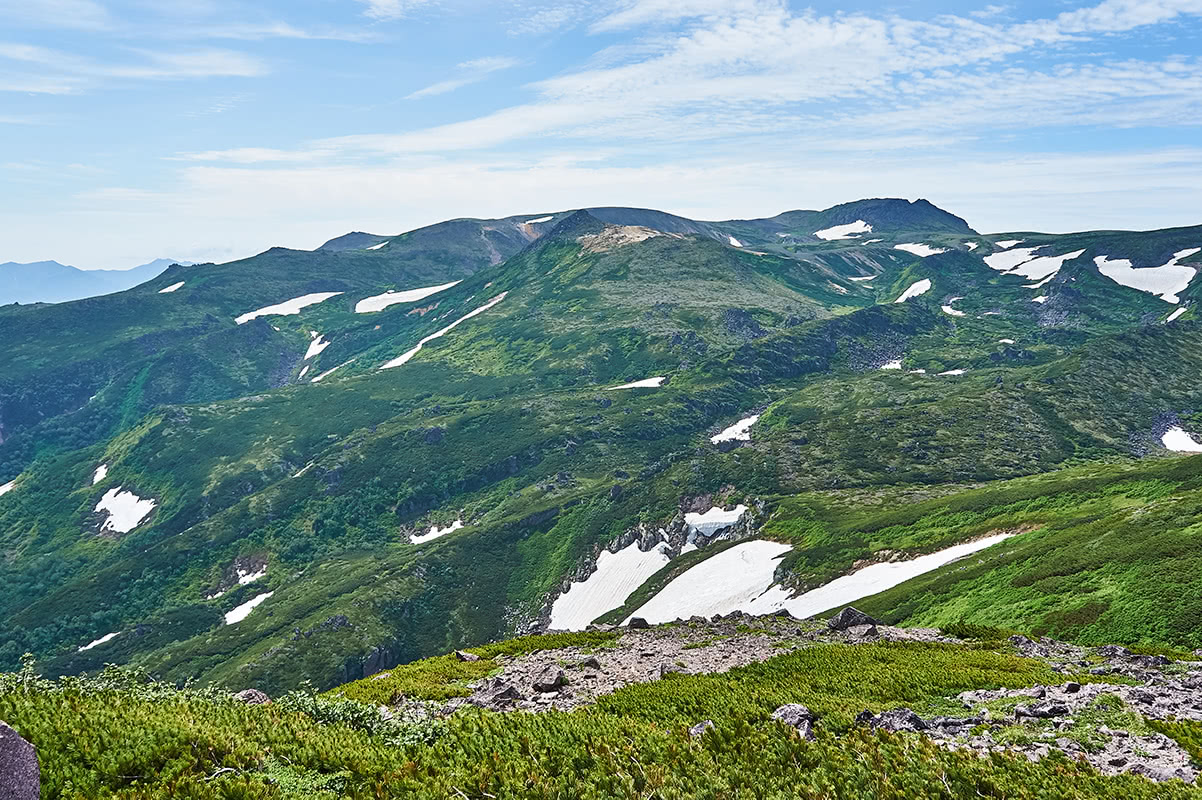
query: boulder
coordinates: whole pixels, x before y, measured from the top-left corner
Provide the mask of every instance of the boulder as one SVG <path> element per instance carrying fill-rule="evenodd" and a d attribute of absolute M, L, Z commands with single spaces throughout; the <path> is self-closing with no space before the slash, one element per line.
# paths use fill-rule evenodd
<path fill-rule="evenodd" d="M 1054 701 L 1045 701 L 1039 703 L 1016 706 L 1014 710 L 1015 718 L 1020 719 L 1024 717 L 1044 719 L 1068 715 L 1070 710 L 1066 704 Z"/>
<path fill-rule="evenodd" d="M 834 617 L 829 620 L 828 626 L 831 630 L 838 631 L 844 631 L 853 627 L 866 625 L 875 626 L 878 622 L 868 615 L 848 605 Z"/>
<path fill-rule="evenodd" d="M 599 659 L 594 656 L 590 656 L 582 660 L 577 666 L 582 669 L 600 669 L 601 665 Z"/>
<path fill-rule="evenodd" d="M 235 694 L 235 699 L 249 705 L 258 705 L 272 702 L 267 694 L 254 688 L 241 691 Z"/>
<path fill-rule="evenodd" d="M 39 764 L 35 748 L 6 724 L 0 720 L 0 800 L 38 800 L 40 793 L 40 775 Z"/>
<path fill-rule="evenodd" d="M 907 708 L 901 708 L 884 712 L 872 718 L 869 724 L 875 729 L 882 729 L 892 731 L 922 731 L 928 729 L 928 724 L 912 710 Z"/>
<path fill-rule="evenodd" d="M 457 660 L 461 662 L 475 662 L 480 660 L 480 657 L 474 654 L 461 650 L 456 650 L 454 654 Z"/>
<path fill-rule="evenodd" d="M 1119 645 L 1105 645 L 1098 648 L 1096 652 L 1100 656 L 1108 658 L 1119 657 L 1123 657 L 1131 655 L 1131 651 L 1124 647 Z"/>
<path fill-rule="evenodd" d="M 650 627 L 649 623 L 644 618 L 636 617 L 632 617 L 627 625 L 631 629 L 649 629 Z"/>
<path fill-rule="evenodd" d="M 847 633 L 856 638 L 872 638 L 879 636 L 879 631 L 875 625 L 856 625 L 848 628 Z"/>
<path fill-rule="evenodd" d="M 817 716 L 805 706 L 800 704 L 788 704 L 778 708 L 771 714 L 772 718 L 795 729 L 804 739 L 814 740 L 813 726 Z"/>
<path fill-rule="evenodd" d="M 567 683 L 566 675 L 562 669 L 554 666 L 547 666 L 533 683 L 533 688 L 537 691 L 543 693 L 547 693 L 555 691 Z"/>
<path fill-rule="evenodd" d="M 676 664 L 667 662 L 664 662 L 659 665 L 658 672 L 661 679 L 667 675 L 679 673 L 683 674 L 687 672 L 686 669 Z"/>
<path fill-rule="evenodd" d="M 688 732 L 690 737 L 696 738 L 702 736 L 707 731 L 716 727 L 712 720 L 704 720 L 689 728 Z"/>
<path fill-rule="evenodd" d="M 1078 692 L 1081 690 L 1081 686 L 1078 682 L 1070 681 L 1063 685 L 1063 689 L 1064 693 L 1069 694 L 1073 694 Z"/>

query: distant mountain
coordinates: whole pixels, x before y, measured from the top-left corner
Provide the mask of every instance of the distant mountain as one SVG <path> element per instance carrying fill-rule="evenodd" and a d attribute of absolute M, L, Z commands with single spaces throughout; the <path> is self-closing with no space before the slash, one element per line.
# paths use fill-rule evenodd
<path fill-rule="evenodd" d="M 0 264 L 0 305 L 12 303 L 57 303 L 97 296 L 130 289 L 156 277 L 173 264 L 189 265 L 193 263 L 161 258 L 126 270 L 84 270 L 52 261 L 26 263 L 8 262 Z"/>

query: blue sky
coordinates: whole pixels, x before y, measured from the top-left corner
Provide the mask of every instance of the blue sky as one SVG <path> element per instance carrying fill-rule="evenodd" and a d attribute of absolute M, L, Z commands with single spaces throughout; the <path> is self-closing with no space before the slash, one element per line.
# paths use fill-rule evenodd
<path fill-rule="evenodd" d="M 926 197 L 983 231 L 1161 227 L 1202 223 L 1202 0 L 1125 0 L 986 3 L 903 0 L 891 3 L 766 0 L 276 0 L 0 0 L 0 261 L 54 259 L 86 268 L 127 267 L 157 257 L 225 261 L 278 245 L 307 248 L 352 229 L 390 234 L 456 216 L 498 216 L 609 204 L 655 207 L 699 218 L 757 217 L 873 196 Z"/>

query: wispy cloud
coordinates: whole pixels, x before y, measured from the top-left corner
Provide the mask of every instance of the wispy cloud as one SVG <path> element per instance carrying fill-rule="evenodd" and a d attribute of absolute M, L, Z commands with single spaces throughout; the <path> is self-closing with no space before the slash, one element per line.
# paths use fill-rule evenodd
<path fill-rule="evenodd" d="M 109 27 L 112 21 L 108 11 L 102 4 L 93 0 L 0 0 L 0 19 L 5 20 L 6 25 L 89 30 L 99 30 Z"/>
<path fill-rule="evenodd" d="M 410 100 L 449 93 L 465 86 L 480 82 L 486 78 L 489 74 L 517 66 L 521 62 L 516 59 L 507 57 L 485 57 L 460 63 L 457 68 L 461 74 L 456 77 L 443 80 L 427 86 L 411 93 L 404 98 Z"/>
<path fill-rule="evenodd" d="M 371 18 L 379 20 L 396 20 L 404 17 L 416 9 L 433 4 L 438 0 L 358 0 L 358 2 L 365 4 L 367 8 L 364 13 Z"/>

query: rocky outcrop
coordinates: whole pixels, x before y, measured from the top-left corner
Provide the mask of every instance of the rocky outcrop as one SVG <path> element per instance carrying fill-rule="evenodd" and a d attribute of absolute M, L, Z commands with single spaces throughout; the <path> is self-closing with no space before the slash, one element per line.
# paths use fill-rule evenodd
<path fill-rule="evenodd" d="M 35 748 L 4 722 L 0 721 L 0 800 L 38 800 L 40 793 L 40 775 L 39 764 Z"/>
<path fill-rule="evenodd" d="M 235 699 L 249 705 L 256 705 L 267 704 L 271 702 L 269 697 L 266 693 L 254 688 L 241 691 L 234 695 Z"/>

